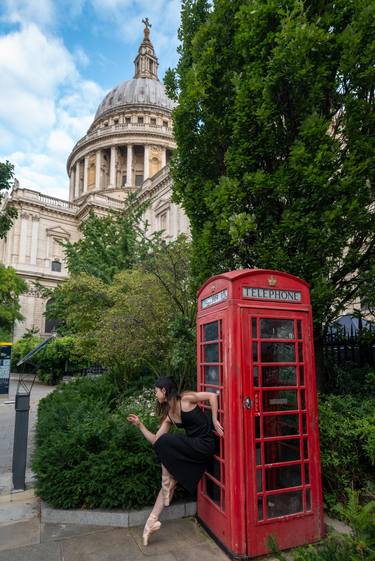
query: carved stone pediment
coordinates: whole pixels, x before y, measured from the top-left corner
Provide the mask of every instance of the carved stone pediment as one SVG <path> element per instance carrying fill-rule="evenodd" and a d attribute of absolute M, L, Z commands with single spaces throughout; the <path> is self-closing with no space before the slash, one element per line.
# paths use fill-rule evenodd
<path fill-rule="evenodd" d="M 63 228 L 61 226 L 57 226 L 55 227 L 47 228 L 46 231 L 48 237 L 51 237 L 57 240 L 69 240 L 71 236 L 71 234 Z"/>
<path fill-rule="evenodd" d="M 168 199 L 164 198 L 163 198 L 159 200 L 158 200 L 153 209 L 156 215 L 157 215 L 170 208 L 170 202 Z"/>

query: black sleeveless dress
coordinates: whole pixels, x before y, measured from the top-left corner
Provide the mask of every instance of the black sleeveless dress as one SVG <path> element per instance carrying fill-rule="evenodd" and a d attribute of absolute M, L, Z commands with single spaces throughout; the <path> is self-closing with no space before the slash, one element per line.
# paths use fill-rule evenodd
<path fill-rule="evenodd" d="M 215 436 L 213 432 L 213 428 L 212 419 L 205 414 L 198 405 L 192 411 L 184 412 L 181 408 L 181 423 L 176 423 L 176 427 L 181 427 L 185 429 L 185 435 L 181 434 L 171 434 L 167 433 L 160 436 L 154 444 L 154 448 L 157 456 L 160 463 L 164 465 L 172 476 L 191 494 L 195 495 L 198 483 L 215 451 Z"/>

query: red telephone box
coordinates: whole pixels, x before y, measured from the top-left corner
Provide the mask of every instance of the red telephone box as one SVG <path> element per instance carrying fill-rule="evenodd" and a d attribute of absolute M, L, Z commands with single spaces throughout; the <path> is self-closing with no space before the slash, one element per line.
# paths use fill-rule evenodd
<path fill-rule="evenodd" d="M 320 540 L 324 533 L 323 519 L 316 389 L 311 308 L 308 283 L 289 274 L 275 271 L 247 269 L 229 272 L 211 278 L 203 285 L 198 294 L 197 336 L 198 370 L 198 391 L 212 391 L 219 395 L 219 420 L 224 428 L 224 437 L 217 440 L 216 454 L 198 486 L 197 518 L 233 559 L 250 558 L 269 553 L 268 538 L 273 535 L 280 550 Z"/>

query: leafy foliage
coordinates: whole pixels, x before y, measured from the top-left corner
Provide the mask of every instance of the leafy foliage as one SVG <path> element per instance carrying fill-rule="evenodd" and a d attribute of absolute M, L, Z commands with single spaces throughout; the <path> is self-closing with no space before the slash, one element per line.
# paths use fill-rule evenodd
<path fill-rule="evenodd" d="M 83 237 L 76 243 L 62 242 L 70 274 L 74 275 L 85 274 L 96 277 L 104 282 L 108 283 L 112 281 L 114 275 L 121 270 L 131 268 L 136 260 L 138 246 L 137 239 L 148 225 L 142 225 L 141 216 L 145 209 L 144 205 L 133 206 L 133 197 L 129 197 L 126 207 L 121 211 L 111 210 L 107 216 L 101 217 L 90 211 L 89 217 L 79 226 Z"/>
<path fill-rule="evenodd" d="M 51 340 L 41 351 L 36 354 L 25 364 L 17 368 L 16 365 L 19 360 L 41 343 L 44 339 L 36 336 L 26 336 L 16 341 L 12 348 L 12 372 L 28 372 L 36 370 L 39 380 L 46 383 L 50 383 L 54 384 L 61 380 L 65 374 L 79 374 L 83 368 L 88 365 L 87 358 L 81 355 L 74 336 L 59 337 Z"/>
<path fill-rule="evenodd" d="M 350 525 L 353 531 L 351 535 L 341 536 L 335 533 L 328 536 L 328 538 L 316 546 L 311 545 L 294 550 L 288 558 L 277 550 L 277 545 L 273 542 L 272 547 L 277 559 L 281 561 L 310 561 L 373 561 L 375 558 L 375 528 L 373 521 L 375 510 L 375 500 L 363 506 L 359 502 L 358 494 L 348 489 L 348 499 L 346 504 L 340 506 L 342 515 Z"/>
<path fill-rule="evenodd" d="M 361 489 L 374 487 L 375 481 L 374 475 L 375 457 L 375 409 L 373 400 L 354 395 L 340 396 L 331 395 L 320 398 L 319 415 L 321 460 L 323 480 L 324 498 L 327 507 L 331 508 L 339 500 L 344 501 L 347 488 Z"/>
<path fill-rule="evenodd" d="M 168 73 L 167 86 L 180 104 L 174 111 L 174 131 L 178 146 L 172 167 L 175 197 L 184 207 L 191 223 L 193 240 L 193 273 L 197 283 L 220 271 L 241 267 L 261 267 L 287 271 L 310 282 L 317 338 L 322 333 L 324 324 L 330 321 L 367 286 L 374 285 L 375 232 L 373 155 L 375 138 L 374 99 L 374 5 L 364 0 L 329 3 L 267 0 L 217 0 L 212 2 L 183 1 L 182 14 L 180 59 L 176 69 Z"/>
<path fill-rule="evenodd" d="M 130 269 L 124 269 L 114 274 L 110 282 L 84 272 L 74 275 L 52 292 L 39 287 L 45 297 L 53 297 L 46 316 L 59 319 L 58 334 L 75 337 L 75 347 L 80 356 L 90 362 L 98 363 L 109 368 L 116 384 L 123 388 L 124 384 L 138 380 L 145 383 L 167 371 L 176 376 L 180 386 L 195 384 L 195 311 L 190 283 L 190 243 L 181 235 L 177 240 L 167 243 L 157 234 L 150 240 L 140 236 L 137 241 L 137 260 Z"/>
<path fill-rule="evenodd" d="M 32 465 L 37 477 L 36 492 L 48 503 L 57 508 L 138 508 L 151 504 L 160 488 L 160 468 L 152 448 L 140 432 L 126 421 L 127 412 L 139 413 L 152 433 L 158 429 L 158 420 L 153 416 L 149 396 L 131 396 L 122 404 L 114 385 L 105 375 L 96 379 L 80 379 L 60 386 L 39 403 L 35 450 Z"/>
<path fill-rule="evenodd" d="M 4 162 L 6 163 L 0 162 L 0 207 L 1 209 L 2 202 L 6 195 L 1 191 L 8 191 L 11 187 L 11 182 L 14 177 L 14 165 L 8 161 Z M 15 218 L 17 218 L 18 214 L 17 210 L 14 206 L 7 204 L 5 208 L 0 212 L 0 239 L 4 238 L 9 229 L 12 227 Z"/>
<path fill-rule="evenodd" d="M 15 320 L 20 320 L 24 319 L 20 311 L 19 296 L 28 291 L 28 285 L 22 278 L 17 275 L 15 269 L 0 264 L 0 340 L 10 340 Z"/>

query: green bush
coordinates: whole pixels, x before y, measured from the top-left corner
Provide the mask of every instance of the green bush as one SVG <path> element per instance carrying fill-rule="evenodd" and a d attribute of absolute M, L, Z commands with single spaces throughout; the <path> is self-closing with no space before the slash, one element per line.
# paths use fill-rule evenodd
<path fill-rule="evenodd" d="M 36 489 L 38 495 L 54 507 L 63 508 L 117 508 L 130 509 L 152 504 L 160 488 L 161 471 L 153 449 L 138 429 L 127 422 L 126 417 L 129 412 L 140 414 L 146 425 L 152 432 L 156 432 L 159 423 L 154 414 L 149 394 L 128 397 L 126 401 L 121 403 L 117 391 L 106 375 L 94 379 L 82 378 L 57 387 L 55 391 L 40 401 L 36 431 L 36 444 L 32 465 L 37 478 Z M 176 496 L 183 496 L 181 491 Z"/>
<path fill-rule="evenodd" d="M 35 335 L 28 335 L 20 339 L 15 342 L 12 347 L 12 351 L 11 368 L 12 372 L 27 372 L 31 371 L 36 363 L 37 355 L 31 358 L 29 362 L 24 364 L 17 368 L 16 366 L 17 362 L 33 349 L 44 340 L 42 338 Z"/>
<path fill-rule="evenodd" d="M 338 509 L 341 515 L 352 529 L 352 535 L 339 535 L 335 533 L 330 535 L 318 545 L 312 545 L 294 550 L 292 559 L 289 554 L 287 558 L 278 551 L 275 542 L 271 542 L 271 546 L 279 561 L 323 561 L 374 561 L 375 557 L 375 526 L 374 522 L 375 510 L 375 501 L 371 501 L 364 506 L 360 505 L 358 493 L 348 490 L 348 500 L 345 505 L 340 504 Z"/>
<path fill-rule="evenodd" d="M 54 384 L 62 380 L 64 374 L 72 374 L 79 373 L 84 367 L 88 366 L 86 359 L 82 357 L 76 346 L 76 342 L 73 336 L 60 337 L 53 339 L 41 350 L 26 363 L 17 368 L 16 363 L 45 339 L 39 337 L 26 335 L 14 344 L 12 352 L 12 372 L 31 372 L 37 364 L 37 374 L 40 381 L 50 384 Z"/>
<path fill-rule="evenodd" d="M 326 393 L 342 395 L 352 394 L 369 396 L 370 395 L 375 396 L 375 369 L 368 366 L 360 366 L 356 363 L 348 361 L 339 365 L 327 359 L 325 365 L 326 387 Z"/>
<path fill-rule="evenodd" d="M 319 408 L 319 417 L 322 471 L 323 477 L 324 498 L 326 507 L 330 508 L 338 501 L 343 501 L 346 496 L 346 488 L 361 489 L 370 489 L 375 482 L 374 474 L 375 458 L 375 413 L 374 400 L 352 395 L 342 396 L 329 395 L 320 399 Z"/>

